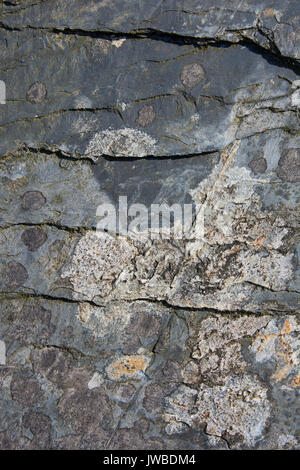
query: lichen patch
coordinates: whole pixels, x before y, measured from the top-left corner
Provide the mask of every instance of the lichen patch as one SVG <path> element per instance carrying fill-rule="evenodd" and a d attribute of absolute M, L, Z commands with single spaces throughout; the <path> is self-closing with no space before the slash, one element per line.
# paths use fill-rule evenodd
<path fill-rule="evenodd" d="M 126 128 L 122 129 L 109 129 L 96 133 L 90 141 L 85 151 L 85 155 L 91 157 L 103 155 L 106 155 L 118 157 L 142 157 L 155 154 L 155 150 L 156 140 L 145 132 L 130 128 Z"/>
<path fill-rule="evenodd" d="M 142 376 L 148 367 L 151 359 L 150 356 L 140 355 L 128 355 L 120 358 L 109 365 L 106 370 L 108 377 L 112 380 L 119 380 L 131 378 L 138 378 Z"/>
<path fill-rule="evenodd" d="M 72 284 L 74 292 L 74 298 L 91 300 L 96 296 L 104 297 L 108 295 L 113 288 L 113 284 L 123 270 L 132 260 L 136 253 L 135 247 L 125 239 L 120 237 L 114 237 L 106 233 L 96 233 L 93 231 L 88 231 L 79 241 L 74 251 L 70 264 L 65 267 L 62 273 L 62 278 L 68 278 Z"/>
<path fill-rule="evenodd" d="M 300 343 L 299 336 L 300 328 L 299 324 L 294 316 L 288 316 L 283 319 L 272 319 L 266 327 L 257 334 L 251 348 L 251 352 L 255 354 L 255 358 L 257 362 L 262 363 L 273 360 L 277 364 L 271 378 L 277 382 L 283 382 L 287 386 L 291 386 L 296 387 L 300 385 L 299 378 L 299 370 L 300 364 L 299 351 Z"/>
<path fill-rule="evenodd" d="M 236 376 L 229 377 L 224 385 L 210 387 L 202 384 L 198 392 L 186 386 L 182 386 L 166 399 L 166 411 L 164 418 L 167 423 L 169 434 L 173 433 L 170 427 L 170 423 L 184 423 L 195 429 L 205 429 L 209 435 L 208 439 L 211 445 L 217 445 L 222 437 L 237 448 L 241 445 L 253 446 L 262 436 L 271 412 L 271 405 L 267 397 L 267 390 L 258 380 L 250 376 L 246 375 L 242 377 Z"/>
<path fill-rule="evenodd" d="M 120 332 L 124 330 L 130 321 L 131 313 L 126 309 L 119 305 L 112 305 L 108 307 L 100 307 L 94 306 L 86 302 L 80 302 L 78 306 L 78 312 L 77 317 L 84 326 L 85 327 L 92 331 L 95 337 L 99 338 L 103 338 L 106 336 L 114 334 L 117 336 Z"/>

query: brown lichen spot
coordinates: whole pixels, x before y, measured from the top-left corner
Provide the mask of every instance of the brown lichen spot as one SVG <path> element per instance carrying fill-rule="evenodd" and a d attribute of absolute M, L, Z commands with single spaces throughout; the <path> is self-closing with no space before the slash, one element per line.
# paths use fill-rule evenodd
<path fill-rule="evenodd" d="M 175 361 L 167 361 L 163 369 L 163 374 L 166 381 L 174 382 L 178 382 L 182 380 L 181 370 L 180 365 L 180 363 Z"/>
<path fill-rule="evenodd" d="M 44 396 L 44 393 L 39 383 L 35 377 L 29 372 L 23 371 L 17 371 L 13 376 L 11 385 L 11 389 L 12 399 L 17 401 L 18 403 L 29 406 L 33 406 L 33 405 L 41 402 Z"/>
<path fill-rule="evenodd" d="M 7 265 L 4 272 L 4 282 L 7 287 L 19 287 L 23 285 L 28 278 L 28 274 L 26 269 L 21 263 L 15 262 L 11 262 L 7 264 Z"/>
<path fill-rule="evenodd" d="M 93 432 L 85 433 L 85 432 L 80 435 L 69 434 L 57 441 L 58 445 L 58 449 L 63 450 L 103 450 L 107 442 L 110 442 L 110 433 L 104 429 L 99 427 Z"/>
<path fill-rule="evenodd" d="M 38 191 L 27 191 L 22 197 L 22 208 L 25 210 L 38 210 L 46 203 L 46 199 L 42 193 Z"/>
<path fill-rule="evenodd" d="M 184 86 L 189 87 L 187 88 L 192 88 L 199 84 L 205 77 L 205 72 L 203 67 L 198 63 L 192 63 L 184 66 L 180 75 L 180 78 Z"/>
<path fill-rule="evenodd" d="M 199 368 L 198 364 L 194 361 L 191 361 L 187 363 L 182 372 L 183 379 L 183 383 L 191 384 L 199 382 L 200 378 L 199 372 Z"/>
<path fill-rule="evenodd" d="M 53 333 L 53 325 L 51 325 L 51 311 L 50 311 L 39 305 L 33 305 L 29 304 L 23 306 L 22 313 L 22 323 L 29 331 L 29 326 L 37 328 L 40 326 L 43 328 L 39 332 L 40 338 L 45 334 L 49 335 Z M 31 330 L 32 332 L 32 327 Z"/>
<path fill-rule="evenodd" d="M 35 251 L 43 245 L 47 239 L 47 237 L 46 233 L 42 230 L 38 228 L 33 228 L 26 230 L 22 233 L 21 238 L 22 242 L 26 245 L 29 251 Z"/>
<path fill-rule="evenodd" d="M 36 412 L 26 412 L 23 418 L 22 423 L 24 427 L 30 430 L 34 437 L 30 447 L 37 449 L 45 449 L 49 448 L 51 439 L 50 440 L 51 426 L 51 421 L 49 417 L 43 414 Z"/>
<path fill-rule="evenodd" d="M 257 158 L 252 159 L 249 164 L 249 166 L 254 174 L 260 174 L 265 173 L 265 172 L 267 168 L 267 162 L 265 158 L 261 157 L 257 157 Z"/>
<path fill-rule="evenodd" d="M 73 327 L 69 325 L 70 326 L 68 326 L 61 331 L 62 336 L 66 337 L 67 338 L 72 338 L 73 336 Z"/>
<path fill-rule="evenodd" d="M 0 432 L 0 446 L 1 450 L 27 450 L 29 446 L 27 444 L 32 442 L 28 438 L 24 437 L 20 423 L 15 421 L 16 422 L 11 422 L 7 428 L 4 432 Z"/>
<path fill-rule="evenodd" d="M 31 359 L 34 369 L 35 373 L 39 373 L 46 377 L 49 381 L 59 384 L 63 384 L 68 372 L 68 361 L 64 357 L 62 353 L 53 348 L 45 348 L 45 349 L 33 351 L 31 355 Z"/>
<path fill-rule="evenodd" d="M 102 423 L 105 423 L 108 428 L 112 415 L 112 413 L 109 400 L 103 391 L 98 388 L 91 390 L 84 389 L 84 390 L 76 388 L 78 384 L 76 381 L 71 384 L 71 388 L 67 390 L 59 402 L 58 408 L 60 416 L 62 417 L 65 423 L 71 425 L 75 432 L 85 435 L 97 432 L 101 427 Z"/>
<path fill-rule="evenodd" d="M 275 15 L 274 9 L 272 8 L 266 8 L 263 12 L 264 16 L 267 17 Z"/>
<path fill-rule="evenodd" d="M 148 341 L 156 337 L 159 332 L 161 325 L 161 318 L 154 314 L 145 312 L 140 312 L 133 315 L 130 319 L 130 321 L 125 331 L 127 335 L 129 335 L 132 340 L 132 336 L 134 337 L 143 338 Z"/>
<path fill-rule="evenodd" d="M 163 408 L 164 397 L 165 393 L 163 388 L 157 383 L 152 383 L 146 387 L 144 396 L 143 405 L 146 410 L 152 414 L 156 414 L 156 415 L 161 413 Z"/>
<path fill-rule="evenodd" d="M 46 98 L 47 94 L 47 92 L 46 88 L 44 84 L 40 82 L 34 82 L 29 88 L 26 94 L 26 98 L 29 102 L 34 103 L 39 103 L 43 102 Z"/>
<path fill-rule="evenodd" d="M 126 402 L 132 399 L 136 390 L 134 386 L 130 384 L 125 384 L 121 386 L 119 392 L 120 399 Z"/>
<path fill-rule="evenodd" d="M 75 389 L 75 388 L 79 390 L 86 391 L 87 385 L 90 382 L 92 374 L 92 370 L 90 368 L 82 367 L 78 366 L 80 367 L 77 367 L 69 368 L 68 372 L 65 376 L 64 383 L 65 381 L 65 386 L 66 388 Z"/>
<path fill-rule="evenodd" d="M 9 324 L 8 335 L 10 335 L 17 341 L 25 342 L 40 345 L 45 344 L 49 344 L 52 336 L 56 329 L 55 325 L 51 323 L 51 312 L 32 300 L 30 300 L 21 305 L 16 306 L 12 304 L 7 310 L 7 317 Z"/>
<path fill-rule="evenodd" d="M 122 353 L 126 355 L 130 355 L 138 353 L 139 348 L 141 347 L 141 343 L 140 338 L 136 335 L 126 335 L 125 333 L 124 337 L 124 341 L 122 347 Z"/>
<path fill-rule="evenodd" d="M 138 115 L 138 117 L 136 121 L 136 123 L 140 126 L 144 127 L 148 126 L 155 120 L 156 114 L 152 105 L 145 105 L 139 110 Z"/>
<path fill-rule="evenodd" d="M 131 428 L 123 428 L 117 431 L 113 436 L 110 442 L 110 448 L 113 450 L 126 450 L 130 449 L 133 450 L 137 449 L 154 450 L 163 449 L 163 443 L 158 439 L 153 438 L 147 439 L 144 438 L 143 433 L 138 425 Z"/>
<path fill-rule="evenodd" d="M 278 177 L 282 180 L 286 182 L 300 182 L 300 149 L 296 148 L 292 148 L 283 152 L 279 160 L 277 170 L 276 170 Z"/>
<path fill-rule="evenodd" d="M 149 366 L 150 358 L 146 356 L 142 355 L 132 355 L 130 356 L 124 356 L 120 359 L 115 361 L 107 367 L 107 372 L 108 376 L 113 380 L 118 380 L 122 378 L 136 377 L 140 375 L 140 373 L 144 373 L 148 366 Z"/>

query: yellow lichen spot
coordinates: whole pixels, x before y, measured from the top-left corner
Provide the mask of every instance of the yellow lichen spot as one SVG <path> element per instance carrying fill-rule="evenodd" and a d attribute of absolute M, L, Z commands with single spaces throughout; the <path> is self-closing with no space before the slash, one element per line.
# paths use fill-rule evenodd
<path fill-rule="evenodd" d="M 115 361 L 107 367 L 107 372 L 108 376 L 113 380 L 118 380 L 123 377 L 132 377 L 137 376 L 141 373 L 144 373 L 148 367 L 150 362 L 150 358 L 146 356 L 142 355 L 131 355 L 129 356 L 124 356 L 120 359 Z"/>

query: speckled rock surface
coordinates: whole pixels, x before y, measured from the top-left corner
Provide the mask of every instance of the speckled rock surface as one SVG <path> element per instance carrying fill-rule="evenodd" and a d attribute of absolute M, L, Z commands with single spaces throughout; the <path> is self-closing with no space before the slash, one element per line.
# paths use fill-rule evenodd
<path fill-rule="evenodd" d="M 0 3 L 0 79 L 6 84 L 6 99 L 0 103 L 0 449 L 299 449 L 300 326 L 299 322 L 300 298 L 299 237 L 300 203 L 300 9 L 298 1 L 147 1 L 92 0 L 48 1 L 15 0 Z M 126 196 L 128 205 L 190 204 L 193 209 L 192 225 L 184 237 L 137 237 L 135 232 L 97 232 L 98 207 L 105 203 L 117 208 L 120 196 Z M 169 228 L 162 216 L 163 231 Z"/>

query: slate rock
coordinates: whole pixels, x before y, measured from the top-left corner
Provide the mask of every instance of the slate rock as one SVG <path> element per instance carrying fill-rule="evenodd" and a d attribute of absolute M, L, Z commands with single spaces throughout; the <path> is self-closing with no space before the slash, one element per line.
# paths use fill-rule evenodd
<path fill-rule="evenodd" d="M 299 2 L 226 0 L 167 0 L 160 2 L 142 0 L 101 2 L 94 0 L 38 2 L 13 0 L 0 3 L 1 82 L 0 138 L 0 449 L 152 450 L 247 449 L 299 449 L 299 308 L 300 292 L 299 245 L 300 65 Z M 183 232 L 179 223 L 186 207 L 190 210 L 190 221 Z M 146 215 L 143 223 L 137 224 L 138 213 Z M 100 224 L 110 210 L 105 226 Z"/>

